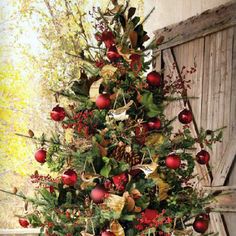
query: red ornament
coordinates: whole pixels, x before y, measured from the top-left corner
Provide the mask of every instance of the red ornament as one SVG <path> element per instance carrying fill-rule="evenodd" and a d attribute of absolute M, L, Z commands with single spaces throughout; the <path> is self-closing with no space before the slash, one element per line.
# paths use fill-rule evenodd
<path fill-rule="evenodd" d="M 155 118 L 151 120 L 147 123 L 149 130 L 157 130 L 161 128 L 161 120 L 157 118 Z"/>
<path fill-rule="evenodd" d="M 115 61 L 121 57 L 121 56 L 118 52 L 116 47 L 115 46 L 111 46 L 108 50 L 107 52 L 107 56 L 110 61 Z"/>
<path fill-rule="evenodd" d="M 179 121 L 184 124 L 188 124 L 193 120 L 193 116 L 191 111 L 187 109 L 185 109 L 181 111 L 178 116 Z"/>
<path fill-rule="evenodd" d="M 72 186 L 77 182 L 77 174 L 74 170 L 70 169 L 68 169 L 68 170 L 64 172 L 62 176 L 62 180 L 63 184 L 67 185 Z"/>
<path fill-rule="evenodd" d="M 40 149 L 35 153 L 35 157 L 36 161 L 38 161 L 40 163 L 45 163 L 46 161 L 46 157 L 47 153 L 44 149 Z"/>
<path fill-rule="evenodd" d="M 210 159 L 210 155 L 207 151 L 203 150 L 201 150 L 201 151 L 197 153 L 196 158 L 197 162 L 202 165 L 207 164 L 208 164 L 208 163 Z"/>
<path fill-rule="evenodd" d="M 103 186 L 98 185 L 91 191 L 90 196 L 94 203 L 99 204 L 97 203 L 102 203 L 104 200 L 107 194 L 107 192 Z"/>
<path fill-rule="evenodd" d="M 128 182 L 128 177 L 126 173 L 122 173 L 118 175 L 112 177 L 113 182 L 116 187 L 117 190 L 120 191 L 124 191 L 125 189 L 125 187 Z"/>
<path fill-rule="evenodd" d="M 29 223 L 27 219 L 23 218 L 19 218 L 19 223 L 22 227 L 27 228 L 29 225 Z"/>
<path fill-rule="evenodd" d="M 148 74 L 146 80 L 147 78 L 147 82 L 149 85 L 159 87 L 161 84 L 161 76 L 158 72 L 154 71 L 153 71 Z"/>
<path fill-rule="evenodd" d="M 103 231 L 101 235 L 102 236 L 115 236 L 115 234 L 110 231 Z"/>
<path fill-rule="evenodd" d="M 196 219 L 193 224 L 193 227 L 196 232 L 201 233 L 205 233 L 207 231 L 209 223 L 207 220 L 201 219 Z"/>
<path fill-rule="evenodd" d="M 179 168 L 181 164 L 181 160 L 179 156 L 175 154 L 170 154 L 166 157 L 165 162 L 166 166 L 171 169 L 177 169 Z"/>
<path fill-rule="evenodd" d="M 142 123 L 144 124 L 141 124 L 135 128 L 135 137 L 138 143 L 142 144 L 142 146 L 145 142 L 148 131 L 148 125 L 146 123 Z"/>
<path fill-rule="evenodd" d="M 66 114 L 64 108 L 63 108 L 58 105 L 57 106 L 53 108 L 50 114 L 52 120 L 57 121 L 61 121 L 65 118 Z"/>
<path fill-rule="evenodd" d="M 202 219 L 208 221 L 210 221 L 210 217 L 209 214 L 202 213 L 198 215 L 197 215 L 196 219 Z"/>
<path fill-rule="evenodd" d="M 96 106 L 100 109 L 106 109 L 110 107 L 111 101 L 108 95 L 104 94 L 102 94 L 98 96 L 96 100 Z"/>

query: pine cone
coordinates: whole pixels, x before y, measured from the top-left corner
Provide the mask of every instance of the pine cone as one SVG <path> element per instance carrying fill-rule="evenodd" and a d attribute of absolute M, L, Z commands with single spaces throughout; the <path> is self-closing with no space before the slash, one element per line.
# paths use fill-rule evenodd
<path fill-rule="evenodd" d="M 141 163 L 141 157 L 136 153 L 135 153 L 124 145 L 120 146 L 119 144 L 113 151 L 111 156 L 116 160 L 119 161 L 123 160 L 131 166 L 133 166 Z"/>

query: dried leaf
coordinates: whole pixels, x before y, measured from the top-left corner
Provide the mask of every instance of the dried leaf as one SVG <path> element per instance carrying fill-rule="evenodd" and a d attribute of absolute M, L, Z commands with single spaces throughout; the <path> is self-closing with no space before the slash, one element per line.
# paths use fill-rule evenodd
<path fill-rule="evenodd" d="M 114 194 L 108 194 L 110 195 L 106 198 L 104 204 L 105 202 L 106 206 L 113 210 L 117 215 L 120 215 L 124 207 L 125 203 L 125 199 L 122 195 L 122 197 Z"/>
<path fill-rule="evenodd" d="M 129 19 L 135 14 L 136 10 L 136 8 L 132 7 L 130 9 L 129 7 L 128 14 L 128 19 Z"/>
<path fill-rule="evenodd" d="M 169 191 L 170 187 L 168 183 L 167 183 L 161 178 L 160 177 L 157 172 L 155 172 L 151 174 L 147 177 L 150 178 L 155 182 L 158 187 L 159 191 L 159 198 L 161 201 L 166 199 L 168 196 L 167 192 Z"/>
<path fill-rule="evenodd" d="M 129 195 L 126 199 L 126 205 L 125 203 L 126 207 L 126 208 L 128 212 L 132 212 L 133 211 L 135 206 L 135 202 L 133 198 L 130 196 Z"/>
<path fill-rule="evenodd" d="M 138 36 L 137 32 L 133 31 L 131 31 L 129 35 L 130 40 L 132 48 L 135 48 L 137 45 L 138 40 Z"/>
<path fill-rule="evenodd" d="M 125 236 L 125 233 L 123 228 L 119 223 L 119 222 L 115 220 L 111 222 L 110 227 L 112 233 L 116 235 L 114 236 Z"/>
<path fill-rule="evenodd" d="M 34 137 L 34 132 L 30 129 L 29 128 L 28 133 L 31 138 Z"/>
<path fill-rule="evenodd" d="M 99 94 L 99 89 L 101 84 L 103 81 L 102 77 L 101 79 L 98 80 L 93 83 L 90 88 L 89 92 L 90 100 L 94 102 L 95 102 L 100 93 Z"/>
<path fill-rule="evenodd" d="M 145 145 L 149 147 L 151 146 L 152 147 L 158 147 L 164 143 L 165 138 L 162 134 L 158 133 L 154 133 L 150 135 L 149 135 L 146 139 Z"/>
<path fill-rule="evenodd" d="M 160 36 L 156 41 L 156 45 L 158 46 L 159 45 L 164 41 L 165 37 L 164 36 Z"/>

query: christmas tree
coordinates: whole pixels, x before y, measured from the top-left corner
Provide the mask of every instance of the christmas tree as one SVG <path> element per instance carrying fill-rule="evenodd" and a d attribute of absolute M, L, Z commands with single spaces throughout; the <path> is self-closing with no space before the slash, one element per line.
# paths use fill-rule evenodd
<path fill-rule="evenodd" d="M 142 20 L 136 14 L 136 8 L 130 7 L 128 1 L 123 5 L 119 5 L 117 1 L 112 0 L 113 7 L 103 12 L 99 9 L 94 9 L 93 15 L 96 21 L 97 32 L 94 36 L 97 45 L 87 45 L 86 50 L 71 56 L 77 58 L 80 64 L 80 78 L 62 90 L 55 92 L 57 102 L 62 96 L 69 100 L 67 107 L 57 103 L 49 115 L 56 126 L 55 132 L 50 136 L 44 134 L 40 137 L 35 137 L 33 132 L 29 130 L 29 137 L 37 141 L 39 148 L 35 154 L 35 160 L 43 165 L 47 164 L 53 175 L 43 176 L 38 171 L 30 177 L 35 186 L 35 198 L 29 198 L 21 193 L 12 193 L 33 204 L 33 211 L 19 218 L 19 222 L 22 227 L 41 227 L 41 235 L 80 235 L 84 236 L 97 235 L 106 236 L 167 235 L 192 235 L 192 227 L 196 232 L 204 234 L 207 230 L 209 222 L 209 204 L 214 196 L 201 194 L 193 183 L 195 165 L 208 165 L 210 158 L 207 148 L 211 148 L 212 144 L 222 139 L 222 131 L 200 130 L 199 136 L 195 138 L 189 127 L 194 120 L 193 111 L 186 107 L 175 117 L 165 117 L 165 109 L 168 104 L 177 99 L 187 100 L 188 81 L 181 78 L 173 82 L 170 78 L 163 78 L 163 74 L 152 69 L 153 58 L 150 59 L 150 53 L 162 42 L 162 38 L 150 40 L 143 26 L 148 16 Z M 182 129 L 175 134 L 171 123 L 176 119 L 183 124 Z M 196 68 L 183 69 L 181 73 L 194 73 Z M 202 149 L 198 150 L 195 144 L 200 144 Z M 83 29 L 80 36 L 86 38 Z"/>

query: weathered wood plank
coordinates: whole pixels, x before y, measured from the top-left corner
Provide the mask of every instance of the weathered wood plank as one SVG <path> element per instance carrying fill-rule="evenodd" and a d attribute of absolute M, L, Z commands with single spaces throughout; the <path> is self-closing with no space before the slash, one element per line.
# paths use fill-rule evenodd
<path fill-rule="evenodd" d="M 190 41 L 194 39 L 199 38 L 224 29 L 236 25 L 236 1 L 230 1 L 229 3 L 220 6 L 211 10 L 208 10 L 197 16 L 192 17 L 188 19 L 177 24 L 175 24 L 165 27 L 154 32 L 156 37 L 157 38 L 163 35 L 165 38 L 164 42 L 159 46 L 158 50 L 162 50 L 168 48 Z"/>
<path fill-rule="evenodd" d="M 34 235 L 38 235 L 40 232 L 40 228 L 29 228 L 25 229 L 0 229 L 0 235 L 12 235 L 10 236 L 17 235 L 29 235 L 27 236 Z"/>
<path fill-rule="evenodd" d="M 211 213 L 210 214 L 211 223 L 215 233 L 219 233 L 219 236 L 227 236 L 226 229 L 225 231 L 224 225 L 221 214 L 219 213 L 214 212 L 213 214 L 213 212 Z"/>
<path fill-rule="evenodd" d="M 221 160 L 216 170 L 213 181 L 212 182 L 212 186 L 219 186 L 224 185 L 226 179 L 229 173 L 230 168 L 235 158 L 236 152 L 236 135 L 234 135 L 233 137 L 232 135 L 230 142 L 229 142 L 225 152 L 223 156 L 222 155 Z"/>

